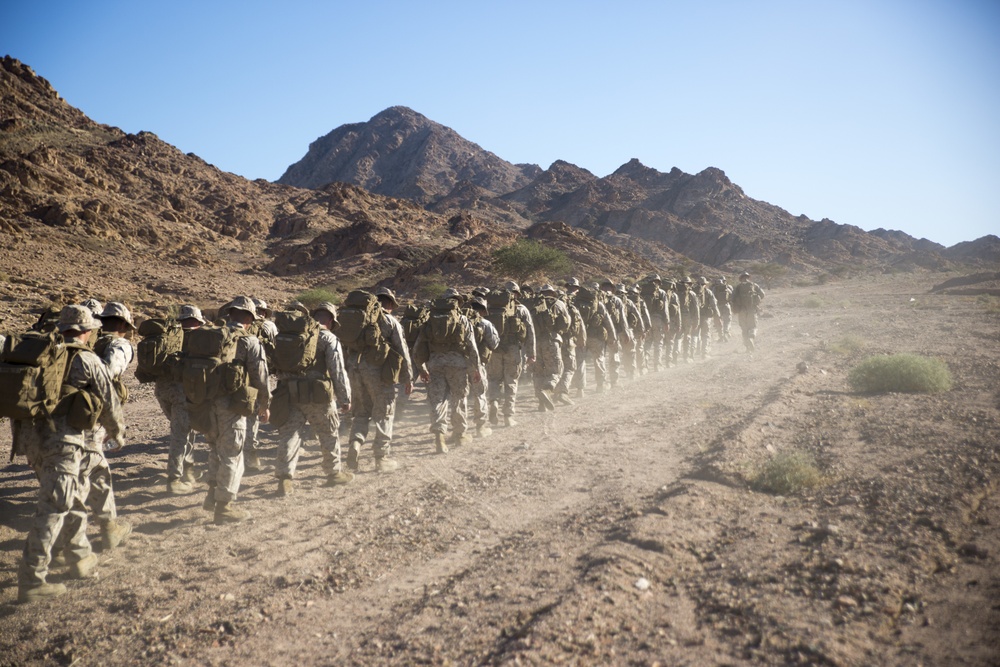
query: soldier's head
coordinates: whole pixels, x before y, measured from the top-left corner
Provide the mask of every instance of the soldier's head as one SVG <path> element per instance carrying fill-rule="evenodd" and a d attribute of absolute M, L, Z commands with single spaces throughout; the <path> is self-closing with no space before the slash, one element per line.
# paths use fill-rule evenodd
<path fill-rule="evenodd" d="M 337 317 L 337 308 L 332 302 L 322 302 L 312 310 L 311 316 L 324 328 L 330 330 L 334 330 L 339 323 Z"/>
<path fill-rule="evenodd" d="M 739 280 L 742 282 L 746 282 L 750 280 L 751 276 L 750 272 L 745 271 L 740 275 Z"/>
<path fill-rule="evenodd" d="M 398 306 L 398 301 L 393 291 L 389 288 L 384 286 L 378 288 L 375 293 L 375 295 L 385 312 L 390 313 Z"/>
<path fill-rule="evenodd" d="M 255 305 L 252 299 L 246 296 L 239 296 L 224 307 L 225 317 L 232 323 L 247 327 L 258 319 Z"/>
<path fill-rule="evenodd" d="M 90 309 L 81 305 L 68 305 L 61 310 L 57 324 L 57 328 L 64 338 L 85 343 L 89 341 L 93 331 L 101 327 L 100 321 L 96 319 Z"/>
<path fill-rule="evenodd" d="M 678 289 L 683 290 L 681 291 L 690 289 L 693 284 L 693 279 L 689 276 L 684 276 L 677 284 Z"/>
<path fill-rule="evenodd" d="M 136 328 L 135 327 L 132 316 L 128 308 L 123 304 L 119 302 L 109 302 L 98 317 L 101 323 L 101 327 L 104 331 L 121 336 Z"/>
<path fill-rule="evenodd" d="M 272 313 L 267 304 L 264 300 L 253 297 L 252 299 L 254 303 L 258 316 L 262 319 L 270 317 Z"/>
<path fill-rule="evenodd" d="M 187 304 L 181 306 L 177 319 L 183 330 L 187 330 L 199 328 L 207 323 L 200 309 L 194 305 Z"/>
<path fill-rule="evenodd" d="M 483 297 L 477 296 L 472 297 L 468 303 L 471 308 L 484 317 L 489 314 L 486 300 Z"/>
<path fill-rule="evenodd" d="M 552 284 L 546 283 L 539 288 L 539 293 L 543 296 L 555 297 L 558 296 L 557 290 Z"/>
<path fill-rule="evenodd" d="M 566 282 L 565 289 L 568 294 L 573 294 L 580 289 L 581 285 L 580 280 L 576 277 L 570 277 Z"/>
<path fill-rule="evenodd" d="M 449 288 L 442 294 L 441 298 L 456 301 L 461 305 L 464 303 L 465 299 L 464 295 L 456 288 Z"/>
<path fill-rule="evenodd" d="M 611 279 L 607 278 L 600 283 L 600 289 L 607 293 L 612 293 L 615 289 L 615 283 Z"/>
<path fill-rule="evenodd" d="M 490 292 L 489 288 L 482 286 L 476 286 L 472 291 L 472 295 L 476 297 L 486 298 Z"/>
<path fill-rule="evenodd" d="M 723 285 L 727 283 L 727 280 L 725 276 L 722 276 L 718 278 L 716 282 L 719 284 L 723 284 Z"/>
<path fill-rule="evenodd" d="M 81 305 L 89 309 L 94 317 L 99 317 L 102 312 L 103 312 L 104 308 L 100 301 L 92 297 L 83 301 L 80 305 Z"/>

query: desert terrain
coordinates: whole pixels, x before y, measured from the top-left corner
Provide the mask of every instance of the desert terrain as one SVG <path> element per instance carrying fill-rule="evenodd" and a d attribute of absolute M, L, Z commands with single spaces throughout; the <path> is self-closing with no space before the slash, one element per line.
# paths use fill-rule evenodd
<path fill-rule="evenodd" d="M 755 355 L 743 354 L 739 338 L 714 345 L 710 359 L 646 375 L 549 413 L 539 413 L 522 383 L 519 424 L 441 456 L 434 455 L 423 386 L 398 404 L 395 442 L 400 471 L 376 475 L 369 448 L 362 451 L 361 472 L 350 487 L 325 489 L 315 440 L 303 453 L 295 495 L 280 499 L 270 470 L 245 476 L 239 502 L 253 517 L 240 526 L 216 526 L 201 508 L 205 487 L 186 497 L 165 493 L 166 424 L 148 385 L 131 384 L 127 448 L 111 457 L 120 514 L 135 526 L 129 542 L 102 557 L 97 579 L 68 582 L 68 595 L 35 605 L 16 605 L 16 570 L 38 486 L 23 459 L 8 463 L 9 430 L 0 431 L 0 665 L 622 664 L 627 665 L 1000 665 L 1000 503 L 1000 308 L 997 297 L 930 293 L 948 274 L 916 273 L 865 277 L 768 291 Z M 869 355 L 908 352 L 943 359 L 955 380 L 952 390 L 937 394 L 857 394 L 846 381 L 849 370 Z M 791 450 L 812 454 L 822 474 L 819 485 L 782 495 L 755 490 L 755 475 L 775 456 Z M 274 459 L 274 433 L 265 427 L 261 435 L 264 462 Z M 244 275 L 212 286 L 221 294 L 243 291 Z M 269 278 L 267 297 L 279 298 L 280 283 Z M 195 460 L 203 470 L 208 452 L 200 443 Z"/>

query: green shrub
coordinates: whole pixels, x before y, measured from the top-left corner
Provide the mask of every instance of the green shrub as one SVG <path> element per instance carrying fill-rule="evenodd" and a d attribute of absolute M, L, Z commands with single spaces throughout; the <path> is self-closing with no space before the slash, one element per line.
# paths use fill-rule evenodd
<path fill-rule="evenodd" d="M 509 246 L 498 249 L 493 254 L 494 264 L 499 271 L 517 278 L 520 283 L 537 274 L 545 273 L 551 275 L 572 272 L 573 264 L 562 251 L 532 240 L 521 239 Z"/>
<path fill-rule="evenodd" d="M 800 450 L 791 450 L 775 454 L 751 480 L 751 486 L 756 490 L 781 495 L 788 495 L 818 486 L 822 480 L 822 476 L 812 455 Z"/>
<path fill-rule="evenodd" d="M 297 295 L 295 299 L 311 309 L 323 302 L 330 302 L 336 304 L 340 303 L 341 297 L 328 286 L 322 286 L 307 290 Z"/>
<path fill-rule="evenodd" d="M 913 354 L 877 355 L 865 360 L 851 371 L 848 379 L 850 384 L 855 391 L 866 393 L 904 392 L 911 393 L 932 393 L 950 390 L 952 385 L 951 375 L 947 367 L 942 361 Z"/>

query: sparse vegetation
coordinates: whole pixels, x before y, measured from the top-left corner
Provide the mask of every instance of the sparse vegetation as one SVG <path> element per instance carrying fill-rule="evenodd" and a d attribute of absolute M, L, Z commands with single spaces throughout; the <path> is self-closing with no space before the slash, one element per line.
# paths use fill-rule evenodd
<path fill-rule="evenodd" d="M 940 360 L 913 354 L 877 355 L 864 361 L 850 372 L 848 380 L 854 390 L 863 393 L 903 392 L 908 393 L 934 393 L 951 390 L 952 384 L 952 377 L 946 365 Z"/>
<path fill-rule="evenodd" d="M 822 481 L 822 475 L 812 455 L 802 450 L 790 450 L 775 454 L 758 472 L 751 481 L 751 486 L 756 490 L 781 495 L 789 495 L 818 486 Z"/>
<path fill-rule="evenodd" d="M 803 307 L 814 309 L 824 307 L 825 303 L 819 296 L 815 295 L 811 295 L 803 301 Z"/>
<path fill-rule="evenodd" d="M 984 308 L 987 313 L 994 314 L 1000 313 L 1000 298 L 987 294 L 982 294 L 977 297 L 977 302 Z"/>
<path fill-rule="evenodd" d="M 573 264 L 564 252 L 535 241 L 522 239 L 509 246 L 498 249 L 494 253 L 494 265 L 502 273 L 513 276 L 520 282 L 542 273 L 553 275 L 572 272 Z"/>
<path fill-rule="evenodd" d="M 776 262 L 765 263 L 755 264 L 750 266 L 749 271 L 752 275 L 759 279 L 765 286 L 769 286 L 777 279 L 785 275 L 789 268 Z"/>
<path fill-rule="evenodd" d="M 341 301 L 341 297 L 328 285 L 313 288 L 300 293 L 294 298 L 308 307 L 312 308 L 323 302 L 330 302 L 337 304 Z"/>

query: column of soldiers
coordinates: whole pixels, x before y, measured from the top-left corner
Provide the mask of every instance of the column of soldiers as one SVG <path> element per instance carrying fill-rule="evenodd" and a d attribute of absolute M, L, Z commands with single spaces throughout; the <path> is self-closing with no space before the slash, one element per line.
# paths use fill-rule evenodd
<path fill-rule="evenodd" d="M 240 523 L 248 515 L 235 504 L 248 461 L 260 467 L 256 424 L 272 424 L 278 444 L 274 468 L 280 496 L 291 495 L 307 426 L 319 441 L 327 486 L 336 487 L 352 483 L 372 424 L 376 428 L 371 448 L 376 472 L 397 470 L 391 442 L 399 388 L 409 397 L 416 377 L 427 383 L 430 428 L 438 455 L 470 442 L 473 425 L 478 438 L 488 437 L 495 426 L 515 427 L 519 378 L 530 369 L 537 409 L 546 413 L 585 395 L 590 371 L 596 393 L 606 392 L 628 378 L 708 355 L 713 321 L 719 341 L 728 340 L 731 312 L 736 312 L 748 353 L 755 349 L 756 311 L 764 292 L 744 272 L 735 290 L 722 279 L 710 287 L 707 279 L 664 280 L 653 274 L 629 289 L 610 280 L 584 285 L 577 277 L 566 280 L 564 290 L 547 283 L 534 292 L 510 281 L 494 289 L 478 286 L 469 295 L 452 288 L 430 303 L 405 309 L 402 323 L 392 314 L 400 305 L 391 289 L 351 292 L 343 304 L 321 303 L 310 310 L 296 301 L 274 316 L 263 302 L 242 295 L 219 309 L 219 319 L 210 324 L 196 305 L 181 305 L 173 317 L 142 322 L 136 378 L 149 383 L 170 425 L 166 466 L 166 491 L 175 495 L 191 494 L 198 481 L 193 456 L 196 434 L 203 435 L 209 450 L 204 507 L 218 524 Z M 28 535 L 19 572 L 19 600 L 27 602 L 65 593 L 65 585 L 46 582 L 49 565 L 68 565 L 70 577 L 92 577 L 98 561 L 87 538 L 88 512 L 97 518 L 105 551 L 127 539 L 132 526 L 117 517 L 110 467 L 104 453 L 122 448 L 125 430 L 122 407 L 128 398 L 123 375 L 137 353 L 127 338 L 137 330 L 125 305 L 89 300 L 38 320 L 38 335 L 63 343 L 66 353 L 55 397 L 42 412 L 12 419 L 15 453 L 26 455 L 41 484 L 37 510 Z M 1 343 L 0 365 L 14 364 L 19 336 Z M 341 415 L 349 418 L 347 454 L 341 460 Z"/>

